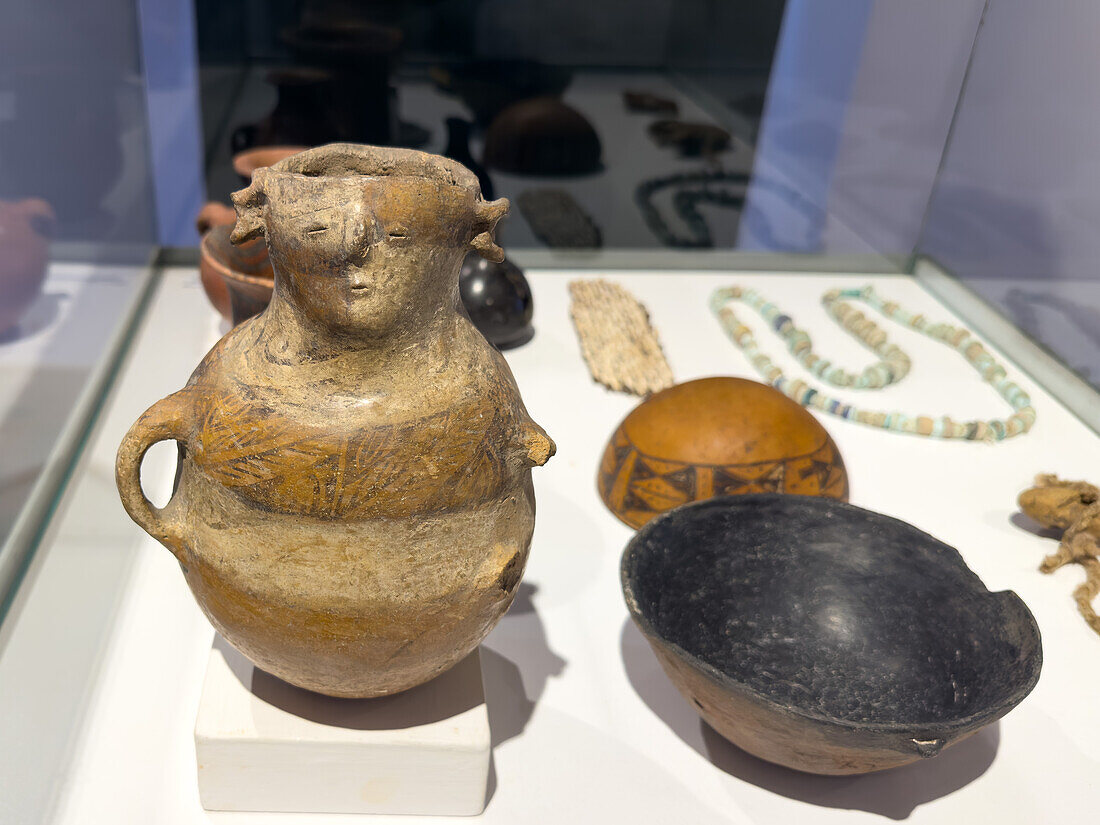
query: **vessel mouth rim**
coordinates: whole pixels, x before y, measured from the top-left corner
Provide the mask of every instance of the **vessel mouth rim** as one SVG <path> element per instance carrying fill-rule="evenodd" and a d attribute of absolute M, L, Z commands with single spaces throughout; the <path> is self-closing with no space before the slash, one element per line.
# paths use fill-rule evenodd
<path fill-rule="evenodd" d="M 476 192 L 480 191 L 480 183 L 472 172 L 454 160 L 418 150 L 398 147 L 387 147 L 350 143 L 329 143 L 292 154 L 266 168 L 266 174 L 278 176 L 290 175 L 309 178 L 344 179 L 349 180 L 359 178 L 379 179 L 388 178 L 426 180 L 434 182 L 443 187 L 449 187 Z"/>

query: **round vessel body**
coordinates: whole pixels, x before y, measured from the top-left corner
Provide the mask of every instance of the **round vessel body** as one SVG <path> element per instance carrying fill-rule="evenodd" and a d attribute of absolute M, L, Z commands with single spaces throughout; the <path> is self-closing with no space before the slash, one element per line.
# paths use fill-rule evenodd
<path fill-rule="evenodd" d="M 474 507 L 450 512 L 339 521 L 296 514 L 272 514 L 244 501 L 185 460 L 177 499 L 191 529 L 182 566 L 194 597 L 217 630 L 261 669 L 299 687 L 338 697 L 369 697 L 393 694 L 430 680 L 471 653 L 508 609 L 525 568 L 534 521 L 534 500 L 529 478 L 518 480 L 510 491 Z"/>

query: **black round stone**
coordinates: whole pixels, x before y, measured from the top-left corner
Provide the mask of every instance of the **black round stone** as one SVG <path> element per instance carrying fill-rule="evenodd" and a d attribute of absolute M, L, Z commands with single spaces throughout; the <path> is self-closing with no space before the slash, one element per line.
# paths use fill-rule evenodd
<path fill-rule="evenodd" d="M 519 346 L 530 340 L 535 333 L 531 323 L 533 312 L 533 302 L 531 290 L 522 270 L 506 258 L 501 264 L 487 261 L 474 251 L 466 256 L 461 269 L 459 285 L 461 299 L 472 321 L 489 342 L 501 350 Z"/>

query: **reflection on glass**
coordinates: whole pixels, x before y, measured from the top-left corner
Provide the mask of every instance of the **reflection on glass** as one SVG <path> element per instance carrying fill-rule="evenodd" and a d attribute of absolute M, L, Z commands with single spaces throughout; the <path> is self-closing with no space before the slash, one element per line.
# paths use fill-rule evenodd
<path fill-rule="evenodd" d="M 568 0 L 550 7 L 532 0 L 422 0 L 410 3 L 322 0 L 234 6 L 200 0 L 196 3 L 208 196 L 225 204 L 239 183 L 240 153 L 260 147 L 350 141 L 418 148 L 451 156 L 476 172 L 487 197 L 507 197 L 520 206 L 500 229 L 508 248 L 596 249 L 718 248 L 735 246 L 785 2 L 746 3 L 652 0 L 638 7 Z M 795 200 L 795 223 L 821 222 L 811 215 Z"/>
<path fill-rule="evenodd" d="M 5 24 L 0 31 L 0 619 L 7 590 L 27 548 L 8 547 L 13 527 L 32 499 L 43 513 L 57 485 L 46 470 L 57 469 L 72 457 L 61 442 L 66 429 L 76 430 L 91 409 L 76 410 L 87 383 L 104 358 L 148 271 L 144 268 L 155 240 L 147 129 L 136 27 L 120 24 L 117 14 L 132 8 L 116 0 L 93 4 L 63 0 L 46 8 L 29 0 L 17 0 L 6 7 Z"/>

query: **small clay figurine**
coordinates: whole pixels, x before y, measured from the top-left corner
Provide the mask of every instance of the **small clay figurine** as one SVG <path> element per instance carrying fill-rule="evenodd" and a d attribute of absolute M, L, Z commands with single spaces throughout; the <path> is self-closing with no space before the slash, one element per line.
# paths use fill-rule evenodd
<path fill-rule="evenodd" d="M 1024 513 L 1045 528 L 1064 530 L 1058 551 L 1046 557 L 1040 566 L 1041 572 L 1050 573 L 1071 562 L 1079 563 L 1086 571 L 1086 581 L 1075 589 L 1073 596 L 1084 619 L 1095 632 L 1100 634 L 1100 619 L 1091 603 L 1100 593 L 1100 488 L 1085 481 L 1064 481 L 1052 474 L 1039 474 L 1035 480 L 1035 486 L 1021 493 L 1018 502 Z"/>
<path fill-rule="evenodd" d="M 482 200 L 475 175 L 454 161 L 412 150 L 334 144 L 303 152 L 255 172 L 250 186 L 232 196 L 239 216 L 231 239 L 237 244 L 265 236 L 275 275 L 275 291 L 267 310 L 230 331 L 207 355 L 182 390 L 154 404 L 127 433 L 118 451 L 116 478 L 124 506 L 133 519 L 175 555 L 201 608 L 224 637 L 261 668 L 293 684 L 333 696 L 364 697 L 396 693 L 431 679 L 471 653 L 509 607 L 525 567 L 535 521 L 530 468 L 547 462 L 555 445 L 527 413 L 507 363 L 474 327 L 458 304 L 458 269 L 471 248 L 498 262 L 504 257 L 492 234 L 509 202 Z M 153 507 L 140 488 L 140 461 L 153 442 L 176 439 L 182 455 L 177 490 L 164 508 Z"/>

